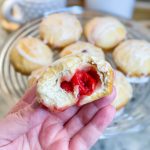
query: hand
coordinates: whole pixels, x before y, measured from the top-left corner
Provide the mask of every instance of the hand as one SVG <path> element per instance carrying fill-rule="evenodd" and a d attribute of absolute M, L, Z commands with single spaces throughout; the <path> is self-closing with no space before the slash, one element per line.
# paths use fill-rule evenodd
<path fill-rule="evenodd" d="M 29 89 L 23 97 L 10 113 L 6 117 L 0 121 L 0 150 L 60 150 L 85 150 L 90 149 L 91 146 L 97 141 L 104 130 L 110 123 L 114 116 L 115 112 L 114 108 L 110 105 L 115 96 L 115 91 L 109 96 L 79 108 L 75 106 L 72 107 L 63 112 L 55 113 L 50 112 L 45 108 L 35 102 L 36 101 L 35 86 L 34 88 Z"/>

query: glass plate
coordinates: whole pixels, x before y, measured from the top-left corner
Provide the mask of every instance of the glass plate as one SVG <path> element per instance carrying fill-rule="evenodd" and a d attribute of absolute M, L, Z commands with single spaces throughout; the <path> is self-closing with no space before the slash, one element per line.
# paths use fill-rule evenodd
<path fill-rule="evenodd" d="M 27 87 L 27 77 L 20 74 L 15 71 L 9 60 L 9 54 L 12 48 L 16 42 L 20 39 L 24 37 L 29 36 L 39 37 L 39 33 L 38 30 L 41 19 L 40 19 L 29 23 L 22 28 L 13 35 L 2 50 L 0 56 L 0 80 L 1 78 L 0 87 L 0 94 L 1 98 L 0 113 L 6 113 L 19 99 L 23 94 L 23 93 Z M 150 117 L 149 112 L 150 114 L 150 104 L 149 106 L 150 98 L 150 81 L 145 83 L 136 84 L 132 84 L 134 91 L 133 97 L 126 107 L 122 111 L 124 112 L 119 112 L 117 116 L 114 120 L 112 124 L 107 128 L 103 136 L 104 137 L 106 138 L 119 134 L 138 131 L 144 129 L 149 123 Z M 119 18 L 124 24 L 126 27 L 128 31 L 128 38 L 143 39 L 150 41 L 150 38 L 143 33 L 144 29 L 138 28 L 138 26 L 135 22 Z M 101 16 L 106 14 L 90 11 L 86 11 L 79 9 L 80 10 L 73 8 L 73 13 L 75 13 L 80 20 L 83 25 L 90 19 L 96 16 Z M 112 60 L 111 53 L 106 54 L 106 58 L 115 68 L 115 65 Z M 55 53 L 56 58 L 58 57 L 58 53 L 56 50 L 56 55 Z M 85 40 L 84 36 L 82 39 Z"/>

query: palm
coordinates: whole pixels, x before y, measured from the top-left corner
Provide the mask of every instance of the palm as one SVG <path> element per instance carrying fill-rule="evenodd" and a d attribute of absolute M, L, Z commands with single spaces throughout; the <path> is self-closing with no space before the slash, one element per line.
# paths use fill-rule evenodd
<path fill-rule="evenodd" d="M 9 119 L 9 122 L 14 121 L 12 125 L 16 126 L 14 129 L 7 132 L 5 131 L 0 133 L 0 138 L 4 137 L 2 140 L 0 139 L 0 149 L 23 150 L 35 150 L 33 149 L 40 150 L 70 150 L 83 149 L 81 150 L 87 149 L 92 146 L 105 128 L 111 121 L 114 113 L 114 109 L 110 106 L 104 107 L 106 108 L 100 109 L 104 106 L 109 104 L 112 98 L 105 99 L 86 105 L 80 109 L 76 107 L 72 107 L 65 111 L 60 113 L 51 113 L 45 109 L 44 109 L 39 106 L 35 108 L 37 106 L 30 105 L 24 102 L 15 107 L 13 111 L 13 117 L 12 113 L 0 124 L 0 128 L 5 128 L 2 126 L 7 126 L 6 124 Z M 21 124 L 18 125 L 18 119 L 22 120 Z M 19 132 L 17 134 L 13 134 L 17 132 L 15 131 Z M 32 97 L 34 96 L 29 96 Z"/>

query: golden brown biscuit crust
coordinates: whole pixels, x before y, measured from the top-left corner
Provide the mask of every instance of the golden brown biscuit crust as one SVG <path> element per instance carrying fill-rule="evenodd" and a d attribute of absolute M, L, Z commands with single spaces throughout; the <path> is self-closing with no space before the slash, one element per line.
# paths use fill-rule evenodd
<path fill-rule="evenodd" d="M 73 94 L 68 93 L 61 88 L 60 85 L 61 79 L 64 75 L 66 78 L 70 78 L 74 74 L 76 70 L 85 66 L 86 65 L 90 66 L 95 67 L 102 83 L 100 88 L 97 88 L 95 92 L 89 96 L 85 96 L 78 104 L 80 106 L 90 102 L 94 101 L 103 97 L 110 94 L 112 92 L 113 86 L 113 70 L 109 64 L 105 61 L 104 60 L 100 60 L 94 56 L 92 56 L 88 54 L 82 53 L 74 54 L 66 56 L 57 61 L 50 67 L 47 70 L 41 77 L 38 81 L 37 88 L 37 92 L 40 98 L 42 103 L 53 111 L 61 110 L 68 107 L 76 104 L 77 102 L 77 97 L 75 96 L 77 93 L 78 89 L 75 90 Z"/>

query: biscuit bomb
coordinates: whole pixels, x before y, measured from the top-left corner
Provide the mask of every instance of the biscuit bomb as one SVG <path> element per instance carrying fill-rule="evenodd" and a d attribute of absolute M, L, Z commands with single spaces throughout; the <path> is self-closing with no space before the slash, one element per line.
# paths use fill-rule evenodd
<path fill-rule="evenodd" d="M 84 52 L 82 53 L 73 54 L 63 57 L 55 62 L 49 67 L 44 71 L 38 80 L 37 85 L 37 93 L 39 97 L 39 102 L 40 102 L 47 107 L 52 111 L 62 111 L 73 105 L 81 106 L 88 103 L 92 102 L 110 94 L 112 92 L 113 86 L 113 70 L 109 63 L 102 59 L 100 59 L 94 55 L 89 55 L 88 53 Z"/>

